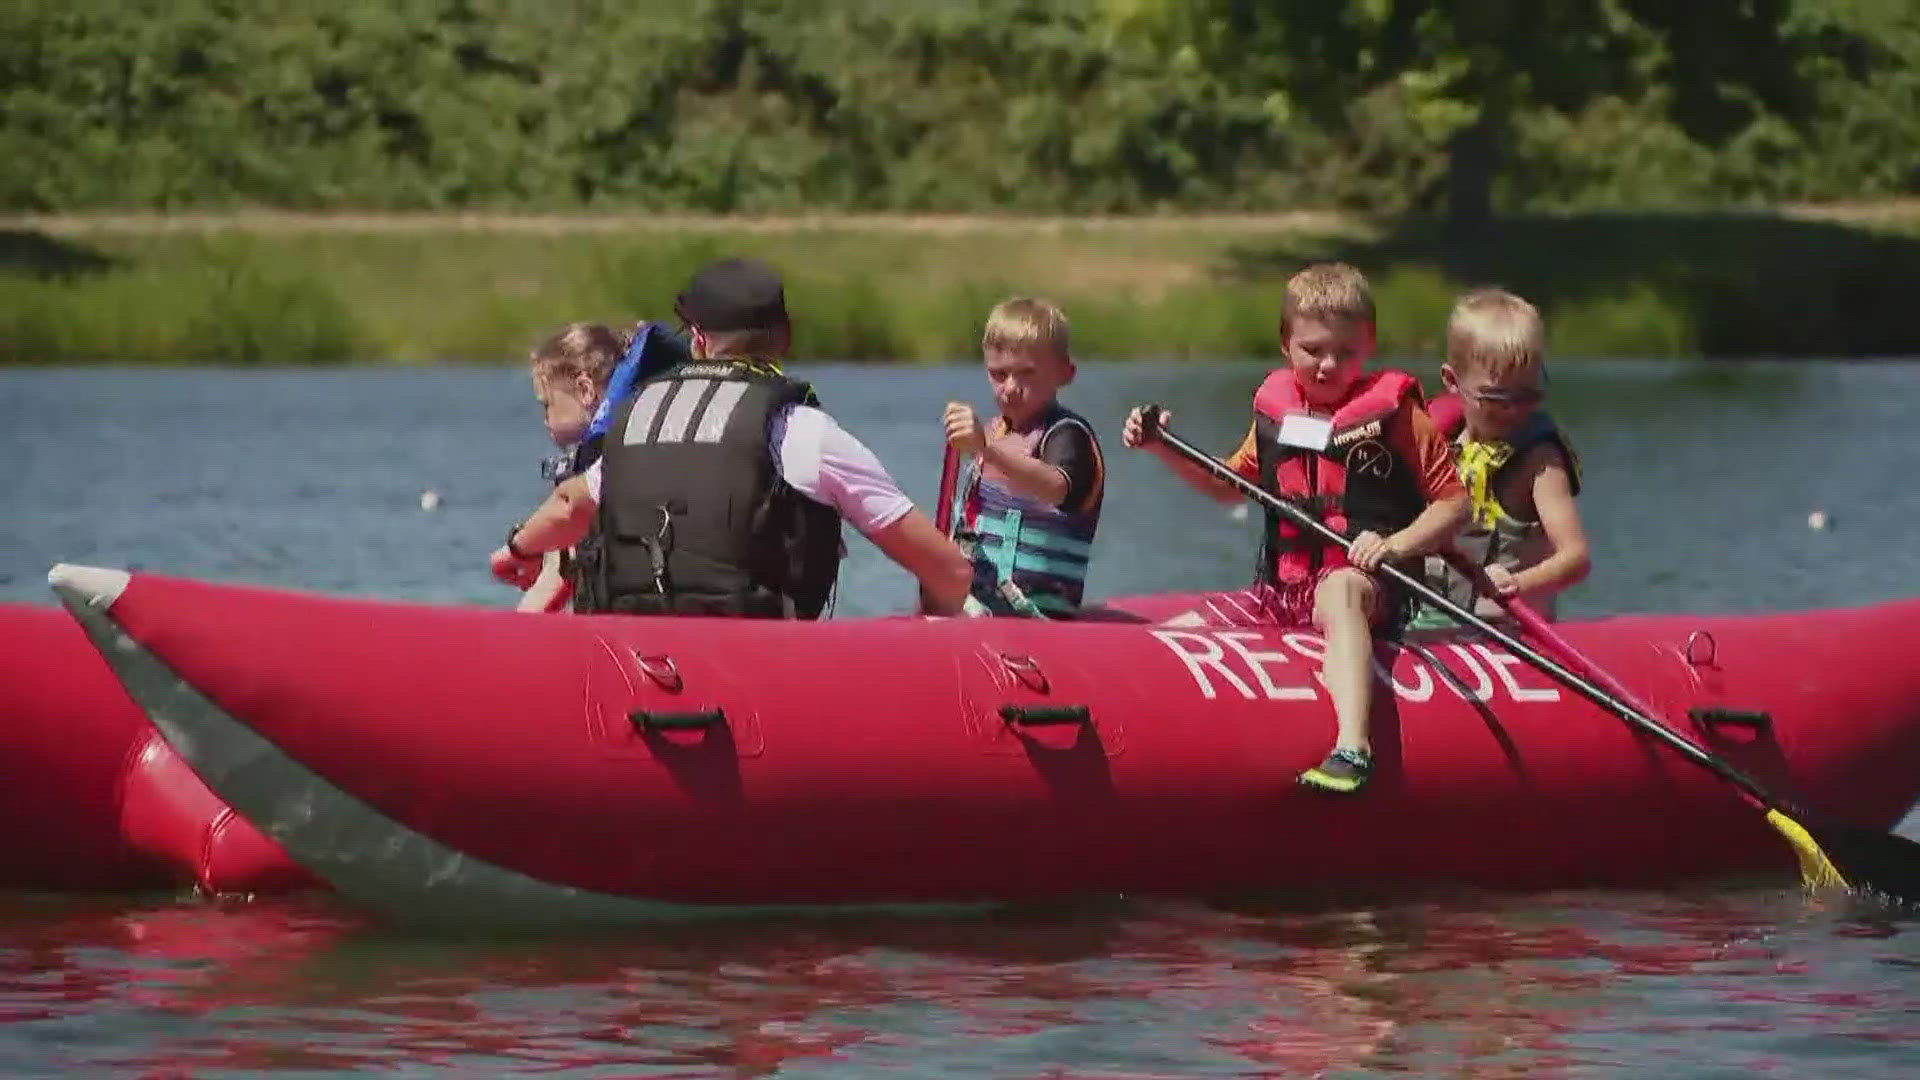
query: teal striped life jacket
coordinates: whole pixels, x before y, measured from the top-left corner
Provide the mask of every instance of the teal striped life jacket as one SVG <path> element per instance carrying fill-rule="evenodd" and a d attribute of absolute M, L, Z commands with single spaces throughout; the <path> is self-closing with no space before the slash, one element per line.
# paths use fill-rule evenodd
<path fill-rule="evenodd" d="M 983 475 L 979 458 L 969 460 L 956 491 L 953 519 L 959 525 L 955 537 L 971 560 L 974 568 L 973 600 L 994 614 L 1016 614 L 1032 617 L 1067 614 L 1077 610 L 1082 601 L 1102 500 L 1097 484 L 1085 510 L 1063 510 L 1016 493 L 997 480 Z M 1092 438 L 1092 428 L 1084 419 L 1056 404 L 1047 421 L 1026 437 L 1026 451 L 1037 458 L 1047 438 L 1065 424 L 1080 424 Z"/>

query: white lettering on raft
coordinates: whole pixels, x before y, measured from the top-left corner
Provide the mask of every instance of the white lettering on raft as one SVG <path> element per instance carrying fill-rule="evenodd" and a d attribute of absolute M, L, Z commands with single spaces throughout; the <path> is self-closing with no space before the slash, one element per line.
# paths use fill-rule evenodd
<path fill-rule="evenodd" d="M 1209 631 L 1156 629 L 1149 632 L 1181 660 L 1205 700 L 1218 697 L 1217 684 L 1224 683 L 1245 699 L 1312 700 L 1318 696 L 1312 684 L 1326 685 L 1321 667 L 1326 646 L 1319 635 L 1297 632 L 1280 633 L 1277 640 L 1293 653 L 1255 649 L 1268 632 L 1252 630 Z M 1561 701 L 1559 689 L 1550 685 L 1522 685 L 1517 673 L 1532 670 L 1519 656 L 1478 643 L 1444 645 L 1459 663 L 1445 663 L 1446 674 L 1435 674 L 1426 660 L 1398 646 L 1389 646 L 1392 663 L 1383 663 L 1377 654 L 1373 663 L 1376 679 L 1391 686 L 1397 698 L 1414 704 L 1431 700 L 1437 683 L 1446 685 L 1462 700 L 1493 702 L 1501 689 L 1514 703 Z M 1294 657 L 1310 662 L 1311 683 L 1304 679 L 1276 681 L 1275 672 L 1293 665 Z M 1403 661 L 1412 685 L 1401 682 Z"/>
<path fill-rule="evenodd" d="M 1184 662 L 1204 697 L 1210 700 L 1216 696 L 1212 683 L 1206 676 L 1202 668 L 1212 667 L 1247 698 L 1255 697 L 1251 687 L 1241 681 L 1224 662 L 1224 649 L 1209 634 L 1196 632 L 1156 630 L 1153 635 L 1169 647 Z M 1198 652 L 1191 650 L 1188 645 L 1197 646 Z"/>
<path fill-rule="evenodd" d="M 1312 700 L 1316 695 L 1310 686 L 1281 686 L 1274 684 L 1262 662 L 1270 662 L 1276 665 L 1291 663 L 1285 653 L 1269 651 L 1256 652 L 1243 643 L 1247 639 L 1258 641 L 1262 635 L 1258 630 L 1216 632 L 1215 636 L 1238 654 L 1252 670 L 1263 689 L 1268 700 Z"/>

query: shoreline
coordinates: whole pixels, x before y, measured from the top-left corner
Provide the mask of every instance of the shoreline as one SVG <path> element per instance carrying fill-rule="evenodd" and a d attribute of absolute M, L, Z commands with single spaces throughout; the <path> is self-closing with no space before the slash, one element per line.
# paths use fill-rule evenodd
<path fill-rule="evenodd" d="M 980 320 L 1007 295 L 1048 295 L 1068 311 L 1076 354 L 1099 360 L 1226 358 L 1273 354 L 1281 284 L 1304 262 L 1335 257 L 1360 265 L 1375 286 L 1382 354 L 1436 356 L 1453 299 L 1474 285 L 1502 284 L 1542 306 L 1555 356 L 1730 358 L 1920 356 L 1920 308 L 1904 298 L 1905 282 L 1920 279 L 1920 200 L 1711 211 L 1539 215 L 1501 219 L 1471 244 L 1450 239 L 1431 221 L 1384 223 L 1341 212 L 1096 217 L 958 214 L 719 216 L 688 214 L 240 212 L 9 215 L 0 219 L 0 365 L 85 364 L 106 356 L 137 365 L 517 363 L 538 339 L 571 320 L 622 322 L 664 314 L 689 272 L 708 259 L 738 252 L 769 259 L 787 273 L 798 360 L 935 363 L 976 355 Z"/>
<path fill-rule="evenodd" d="M 776 233 L 849 230 L 943 235 L 1023 229 L 1047 232 L 1114 229 L 1156 231 L 1240 229 L 1259 231 L 1340 231 L 1379 227 L 1365 214 L 1333 209 L 1211 213 L 1201 212 L 1124 215 L 998 214 L 975 212 L 837 212 L 762 214 L 718 214 L 677 211 L 605 211 L 427 210 L 413 211 L 238 208 L 230 210 L 53 212 L 0 213 L 0 231 L 38 231 L 58 234 L 253 231 L 421 232 L 440 231 L 566 233 L 595 233 L 628 231 Z M 1770 218 L 1863 224 L 1906 223 L 1920 229 L 1920 197 L 1724 207 L 1719 209 L 1625 210 L 1625 214 Z M 1522 218 L 1596 216 L 1591 213 L 1517 215 Z"/>
<path fill-rule="evenodd" d="M 935 235 L 1020 231 L 1054 234 L 1081 230 L 1208 231 L 1243 229 L 1266 232 L 1311 230 L 1332 231 L 1364 227 L 1365 218 L 1341 212 L 1309 210 L 1269 213 L 1117 216 L 946 214 L 921 213 L 726 215 L 673 212 L 556 212 L 552 213 L 445 211 L 402 212 L 239 210 L 229 212 L 0 214 L 0 230 L 45 232 L 57 235 L 253 232 L 423 233 L 428 232 L 526 233 L 554 235 L 655 231 L 674 233 L 734 232 L 748 234 L 849 231 Z"/>

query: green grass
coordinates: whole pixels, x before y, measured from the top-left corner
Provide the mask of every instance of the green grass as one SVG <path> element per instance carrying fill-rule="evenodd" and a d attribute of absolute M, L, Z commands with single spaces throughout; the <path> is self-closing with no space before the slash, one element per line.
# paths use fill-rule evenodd
<path fill-rule="evenodd" d="M 306 363 L 516 361 L 543 335 L 566 321 L 668 317 L 673 295 L 700 262 L 734 252 L 767 258 L 786 272 L 799 352 L 809 358 L 941 362 L 975 355 L 981 321 L 994 302 L 1020 292 L 1059 300 L 1072 318 L 1076 354 L 1089 359 L 1271 355 L 1281 282 L 1310 258 L 1343 257 L 1366 269 L 1375 286 L 1384 354 L 1434 355 L 1454 296 L 1472 284 L 1502 283 L 1543 305 L 1555 355 L 1605 356 L 1920 355 L 1920 306 L 1904 298 L 1920 275 L 1920 214 L 1910 211 L 1855 223 L 1807 215 L 1620 215 L 1506 220 L 1469 243 L 1417 223 L 1389 230 L 1327 216 L 1113 220 L 962 218 L 729 220 L 304 218 L 267 216 L 226 219 L 57 219 L 0 226 L 0 363 Z"/>

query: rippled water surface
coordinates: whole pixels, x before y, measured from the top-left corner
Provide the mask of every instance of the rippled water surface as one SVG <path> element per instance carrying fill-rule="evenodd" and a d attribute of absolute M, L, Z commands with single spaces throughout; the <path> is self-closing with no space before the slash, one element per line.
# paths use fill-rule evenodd
<path fill-rule="evenodd" d="M 1421 897 L 1355 908 L 1260 902 L 1104 902 L 961 918 L 764 920 L 562 940 L 425 938 L 372 926 L 328 901 L 0 895 L 0 1075 L 290 1076 L 361 1071 L 387 1075 L 1163 1077 L 1183 1076 L 1920 1076 L 1920 950 L 1911 923 L 1861 905 L 1804 898 L 1789 882 L 1707 883 L 1660 892 Z M 546 452 L 523 374 L 508 370 L 207 371 L 0 371 L 0 599 L 46 602 L 45 568 L 59 559 L 340 593 L 505 605 L 510 598 L 485 575 L 484 556 L 543 492 L 534 463 Z M 1728 368 L 1626 363 L 1557 367 L 1552 402 L 1585 457 L 1583 510 L 1596 543 L 1597 570 L 1565 612 L 1778 610 L 1920 595 L 1919 472 L 1920 365 L 1809 363 Z M 1110 451 L 1110 491 L 1092 588 L 1102 594 L 1238 584 L 1249 571 L 1254 523 L 1201 502 L 1116 441 L 1125 405 L 1159 399 L 1191 438 L 1225 449 L 1238 439 L 1260 365 L 1085 365 L 1068 401 L 1094 419 Z M 949 396 L 987 402 L 977 370 L 807 370 L 839 419 L 873 446 L 917 499 L 929 500 L 938 471 L 937 414 Z M 842 615 L 896 611 L 911 602 L 908 581 L 856 540 L 837 609 Z"/>

